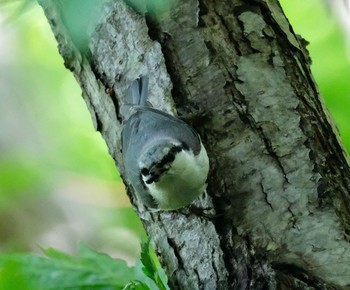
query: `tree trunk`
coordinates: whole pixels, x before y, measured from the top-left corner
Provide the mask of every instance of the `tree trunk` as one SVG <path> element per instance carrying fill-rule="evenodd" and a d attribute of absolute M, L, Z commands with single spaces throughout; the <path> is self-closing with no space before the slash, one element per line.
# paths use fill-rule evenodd
<path fill-rule="evenodd" d="M 131 188 L 126 184 L 130 198 L 146 229 L 169 279 L 170 289 L 350 289 L 349 199 L 350 189 L 350 173 L 348 160 L 310 72 L 308 55 L 302 39 L 295 35 L 277 0 L 182 0 L 164 1 L 169 7 L 154 6 L 150 0 L 138 7 L 135 1 L 109 1 L 97 7 L 95 2 L 87 1 L 82 4 L 92 3 L 93 11 L 99 17 L 95 22 L 89 17 L 89 29 L 81 33 L 82 41 L 77 40 L 70 25 L 67 4 L 70 0 L 59 1 L 39 0 L 51 25 L 66 65 L 74 74 L 81 87 L 96 129 L 101 132 L 124 180 L 125 176 L 121 156 L 120 132 L 123 116 L 119 109 L 125 101 L 125 92 L 130 83 L 141 74 L 150 76 L 150 101 L 156 108 L 185 115 L 201 112 L 203 117 L 192 124 L 200 134 L 208 152 L 211 167 L 206 195 L 196 202 L 196 206 L 206 209 L 205 214 L 189 209 L 172 212 L 149 212 L 135 199 Z"/>

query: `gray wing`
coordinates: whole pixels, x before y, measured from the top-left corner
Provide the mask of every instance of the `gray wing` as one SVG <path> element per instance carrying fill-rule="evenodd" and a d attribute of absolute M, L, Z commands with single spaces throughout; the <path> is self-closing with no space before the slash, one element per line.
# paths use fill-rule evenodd
<path fill-rule="evenodd" d="M 122 149 L 124 164 L 128 178 L 137 192 L 139 196 L 146 205 L 150 207 L 156 207 L 155 201 L 149 193 L 147 188 L 143 183 L 138 165 L 138 161 L 139 157 L 148 144 L 156 139 L 161 140 L 168 137 L 174 138 L 181 142 L 185 148 L 193 150 L 194 154 L 199 154 L 201 147 L 201 142 L 198 134 L 193 128 L 183 121 L 177 118 L 158 110 L 147 107 L 134 107 L 135 111 L 125 123 L 122 132 Z"/>
<path fill-rule="evenodd" d="M 152 140 L 157 137 L 167 136 L 175 138 L 189 148 L 191 148 L 196 155 L 200 152 L 201 146 L 201 142 L 198 134 L 190 125 L 179 119 L 161 111 L 147 107 L 134 107 L 135 113 L 124 123 L 122 133 L 122 142 L 123 150 L 127 150 L 132 146 L 142 147 L 145 142 Z M 138 140 L 139 144 L 133 144 L 132 140 Z"/>

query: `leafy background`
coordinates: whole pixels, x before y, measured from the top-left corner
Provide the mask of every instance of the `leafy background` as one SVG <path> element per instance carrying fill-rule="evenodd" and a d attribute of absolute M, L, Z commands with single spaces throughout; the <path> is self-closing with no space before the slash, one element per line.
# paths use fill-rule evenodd
<path fill-rule="evenodd" d="M 19 1 L 2 1 L 0 3 L 0 248 L 1 252 L 21 252 L 26 251 L 41 252 L 41 248 L 54 247 L 72 254 L 77 253 L 77 244 L 81 241 L 95 249 L 126 260 L 129 265 L 135 264 L 140 256 L 140 240 L 145 234 L 137 217 L 131 208 L 115 166 L 99 133 L 95 133 L 87 108 L 80 96 L 81 92 L 71 73 L 64 68 L 62 60 L 58 53 L 55 41 L 40 7 L 35 5 L 17 15 Z M 308 47 L 313 61 L 312 70 L 326 103 L 337 123 L 346 148 L 350 150 L 349 110 L 350 106 L 350 69 L 347 48 L 342 31 L 336 21 L 322 4 L 320 0 L 283 0 L 281 3 L 295 31 L 311 43 Z"/>
<path fill-rule="evenodd" d="M 19 1 L 9 1 L 0 6 L 0 164 L 0 250 L 7 251 L 40 251 L 38 246 L 59 248 L 71 253 L 75 251 L 78 241 L 83 241 L 94 248 L 122 257 L 131 262 L 139 257 L 139 241 L 144 232 L 137 217 L 131 208 L 118 173 L 112 159 L 108 154 L 106 146 L 99 133 L 95 132 L 87 109 L 81 97 L 81 92 L 71 73 L 64 68 L 62 60 L 58 53 L 55 41 L 40 7 L 36 5 L 18 15 L 14 14 L 18 8 Z"/>

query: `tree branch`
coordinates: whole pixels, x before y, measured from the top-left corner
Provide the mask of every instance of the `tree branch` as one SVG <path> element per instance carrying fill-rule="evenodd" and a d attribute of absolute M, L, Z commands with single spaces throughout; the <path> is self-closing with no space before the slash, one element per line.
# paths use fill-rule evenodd
<path fill-rule="evenodd" d="M 150 102 L 157 108 L 170 112 L 185 113 L 194 109 L 206 112 L 201 124 L 193 124 L 201 136 L 210 157 L 211 169 L 208 185 L 208 194 L 196 202 L 197 207 L 210 208 L 217 218 L 210 219 L 185 209 L 177 212 L 148 212 L 137 201 L 127 184 L 129 195 L 148 233 L 151 237 L 157 253 L 168 275 L 171 289 L 335 289 L 350 285 L 349 207 L 350 170 L 346 155 L 312 78 L 309 67 L 309 58 L 300 38 L 294 34 L 277 1 L 273 0 L 178 1 L 165 13 L 155 12 L 148 0 L 139 12 L 121 1 L 109 1 L 100 8 L 100 19 L 94 23 L 85 48 L 77 48 L 62 18 L 63 10 L 50 0 L 40 0 L 53 30 L 66 65 L 74 74 L 81 86 L 96 129 L 100 131 L 125 181 L 120 149 L 120 138 L 122 114 L 119 109 L 123 105 L 125 92 L 131 81 L 141 74 L 149 74 L 151 93 Z"/>

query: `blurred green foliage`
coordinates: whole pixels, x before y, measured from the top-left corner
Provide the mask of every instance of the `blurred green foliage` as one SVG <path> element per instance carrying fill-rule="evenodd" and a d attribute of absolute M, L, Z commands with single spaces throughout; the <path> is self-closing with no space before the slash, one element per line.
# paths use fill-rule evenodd
<path fill-rule="evenodd" d="M 39 246 L 55 246 L 73 253 L 78 241 L 83 240 L 98 249 L 135 261 L 139 255 L 139 239 L 145 235 L 141 222 L 131 207 L 115 165 L 100 134 L 95 131 L 88 110 L 81 96 L 81 91 L 71 73 L 65 69 L 54 38 L 41 8 L 36 4 L 30 9 L 21 6 L 24 1 L 8 1 L 0 0 L 0 183 L 0 250 L 36 250 Z"/>
<path fill-rule="evenodd" d="M 150 244 L 150 240 L 146 240 L 148 241 L 144 241 L 141 245 L 141 261 L 143 265 L 142 269 L 144 274 L 157 284 L 160 290 L 169 290 L 168 286 L 167 285 L 167 277 L 163 274 L 165 274 L 161 267 L 159 262 Z"/>
<path fill-rule="evenodd" d="M 75 44 L 79 49 L 81 51 L 88 52 L 88 35 L 91 29 L 93 29 L 98 21 L 100 12 L 104 3 L 104 0 L 55 0 L 59 2 L 61 14 L 66 27 L 69 31 L 71 37 Z"/>
<path fill-rule="evenodd" d="M 339 129 L 342 140 L 348 152 L 350 152 L 350 65 L 350 47 L 345 38 L 343 31 L 336 18 L 327 7 L 323 5 L 323 1 L 319 0 L 295 0 L 291 1 L 287 0 L 280 0 L 281 5 L 295 32 L 311 43 L 307 47 L 310 53 L 312 60 L 312 64 L 311 68 L 315 79 L 321 93 L 324 98 L 328 108 L 333 116 Z"/>
<path fill-rule="evenodd" d="M 23 290 L 72 289 L 81 290 L 85 289 L 114 290 L 118 289 L 161 290 L 169 290 L 165 273 L 161 268 L 151 247 L 148 242 L 144 242 L 142 246 L 142 255 L 143 259 L 136 266 L 130 267 L 123 261 L 118 259 L 114 259 L 104 254 L 96 252 L 84 245 L 80 245 L 78 256 L 72 256 L 52 248 L 44 250 L 45 257 L 32 254 L 9 254 L 0 256 L 0 290 L 10 290 L 19 289 Z"/>

